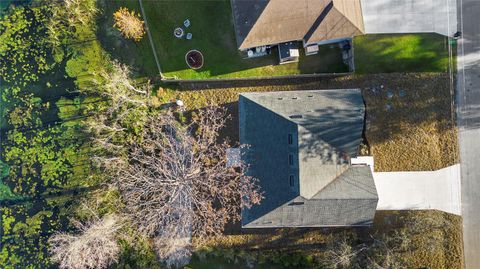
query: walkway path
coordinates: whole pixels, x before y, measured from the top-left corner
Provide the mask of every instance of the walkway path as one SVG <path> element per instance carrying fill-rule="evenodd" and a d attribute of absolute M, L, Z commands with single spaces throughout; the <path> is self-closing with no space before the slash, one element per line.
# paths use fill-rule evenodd
<path fill-rule="evenodd" d="M 464 246 L 465 264 L 467 269 L 476 269 L 480 268 L 480 153 L 480 22 L 479 18 L 480 14 L 480 1 L 476 0 L 458 0 L 460 15 L 460 26 L 463 33 L 463 37 L 458 46 L 457 105 L 457 109 L 459 132 L 461 171 L 462 195 L 462 209 L 464 228 Z"/>

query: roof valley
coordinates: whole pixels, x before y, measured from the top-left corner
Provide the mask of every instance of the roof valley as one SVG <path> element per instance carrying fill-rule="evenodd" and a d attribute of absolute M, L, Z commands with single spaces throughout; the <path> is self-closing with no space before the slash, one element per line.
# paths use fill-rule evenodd
<path fill-rule="evenodd" d="M 365 108 L 360 89 L 343 89 L 339 90 L 294 91 L 259 93 L 241 93 L 239 102 L 240 124 L 240 143 L 251 142 L 251 147 L 259 157 L 251 166 L 250 175 L 258 177 L 261 187 L 265 192 L 265 200 L 258 206 L 243 210 L 244 214 L 242 220 L 243 227 L 300 227 L 356 225 L 368 225 L 372 221 L 378 199 L 371 171 L 368 166 L 351 166 L 348 157 L 356 157 L 362 138 Z M 293 185 L 291 175 L 298 172 L 298 180 Z M 292 162 L 292 154 L 296 161 Z"/>
<path fill-rule="evenodd" d="M 303 40 L 305 40 L 308 44 L 308 41 L 315 32 L 320 25 L 332 9 L 334 5 L 332 0 L 324 9 L 307 32 L 303 38 Z"/>

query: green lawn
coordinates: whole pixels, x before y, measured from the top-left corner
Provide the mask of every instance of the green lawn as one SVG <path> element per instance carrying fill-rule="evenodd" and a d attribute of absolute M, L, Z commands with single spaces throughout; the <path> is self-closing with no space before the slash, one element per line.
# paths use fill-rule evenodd
<path fill-rule="evenodd" d="M 131 40 L 127 40 L 121 36 L 120 32 L 113 27 L 113 13 L 121 7 L 126 7 L 140 14 L 140 9 L 138 0 L 111 1 L 112 0 L 100 0 L 98 2 L 99 8 L 103 11 L 98 22 L 98 32 L 97 36 L 105 50 L 114 58 L 125 64 L 129 65 L 133 71 L 135 77 L 149 77 L 158 76 L 159 73 L 147 35 L 139 42 L 135 42 Z"/>
<path fill-rule="evenodd" d="M 245 59 L 237 49 L 231 12 L 230 0 L 212 1 L 173 1 L 143 1 L 149 25 L 160 61 L 164 76 L 185 79 L 259 77 L 270 76 L 334 72 L 348 72 L 347 66 L 343 64 L 340 48 L 336 45 L 330 46 L 322 46 L 319 54 L 315 56 L 302 57 L 298 63 L 278 65 L 278 53 L 275 49 L 271 55 L 253 59 Z M 185 53 L 192 49 L 197 49 L 203 53 L 205 61 L 204 66 L 197 71 L 189 69 L 185 62 Z M 191 22 L 191 26 L 185 31 L 193 33 L 193 40 L 178 39 L 173 36 L 173 31 L 176 27 L 183 26 L 183 21 L 188 18 Z"/>
<path fill-rule="evenodd" d="M 359 36 L 354 38 L 355 68 L 357 73 L 379 73 L 402 72 L 447 72 L 449 65 L 448 40 L 446 37 L 436 34 L 389 34 L 387 35 L 369 35 Z"/>
<path fill-rule="evenodd" d="M 301 74 L 342 72 L 348 71 L 347 66 L 342 62 L 340 48 L 335 45 L 321 46 L 319 54 L 315 56 L 301 56 L 299 63 L 278 65 L 278 52 L 274 49 L 271 55 L 253 59 L 246 59 L 237 49 L 229 0 L 211 1 L 207 0 L 187 1 L 161 0 L 163 1 L 143 1 L 147 18 L 164 77 L 184 79 L 261 77 Z M 399 34 L 365 35 L 354 38 L 356 73 L 422 72 L 447 72 L 449 65 L 448 39 L 440 34 Z M 147 35 L 139 42 L 125 40 L 113 26 L 112 13 L 123 6 L 140 13 L 138 0 L 109 1 L 100 0 L 103 15 L 99 22 L 99 37 L 105 49 L 115 58 L 133 67 L 138 76 L 156 76 L 158 72 Z M 189 69 L 185 62 L 185 53 L 192 49 L 200 50 L 204 54 L 205 64 L 200 70 Z M 183 21 L 188 18 L 192 25 L 186 30 L 194 35 L 192 40 L 178 39 L 173 36 L 173 29 L 183 25 Z"/>

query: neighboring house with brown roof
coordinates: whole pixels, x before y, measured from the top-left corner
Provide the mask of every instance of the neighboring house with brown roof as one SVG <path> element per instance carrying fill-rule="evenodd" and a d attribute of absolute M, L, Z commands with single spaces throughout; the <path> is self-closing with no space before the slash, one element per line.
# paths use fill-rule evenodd
<path fill-rule="evenodd" d="M 281 63 L 298 59 L 297 43 L 292 41 L 302 41 L 306 55 L 315 54 L 318 50 L 318 45 L 347 41 L 344 50 L 349 51 L 349 41 L 355 36 L 365 34 L 390 33 L 437 33 L 451 37 L 457 30 L 457 12 L 455 0 L 447 0 L 439 2 L 434 0 L 291 0 L 231 0 L 237 44 L 240 51 L 247 51 L 249 57 L 264 55 L 265 47 L 278 45 Z"/>
<path fill-rule="evenodd" d="M 242 50 L 267 45 L 275 45 L 291 41 L 303 41 L 304 46 L 335 42 L 365 33 L 360 0 L 238 0 L 231 0 L 238 48 Z"/>

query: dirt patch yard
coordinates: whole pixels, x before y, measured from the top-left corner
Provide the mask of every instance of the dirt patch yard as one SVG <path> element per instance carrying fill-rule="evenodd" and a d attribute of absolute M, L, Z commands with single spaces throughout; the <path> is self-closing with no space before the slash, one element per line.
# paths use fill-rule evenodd
<path fill-rule="evenodd" d="M 198 109 L 203 107 L 209 102 L 223 105 L 227 105 L 232 115 L 232 119 L 226 129 L 226 134 L 234 141 L 238 141 L 238 127 L 237 108 L 238 94 L 242 92 L 264 91 L 301 90 L 355 88 L 362 88 L 367 109 L 367 126 L 366 135 L 370 148 L 370 154 L 375 157 L 375 171 L 417 171 L 434 170 L 458 163 L 459 159 L 458 147 L 453 105 L 453 93 L 451 89 L 451 82 L 448 74 L 438 73 L 394 73 L 390 74 L 360 75 L 332 78 L 327 78 L 280 80 L 225 82 L 186 83 L 167 88 L 160 88 L 153 98 L 154 102 L 160 104 L 175 99 L 182 99 L 188 109 Z"/>

